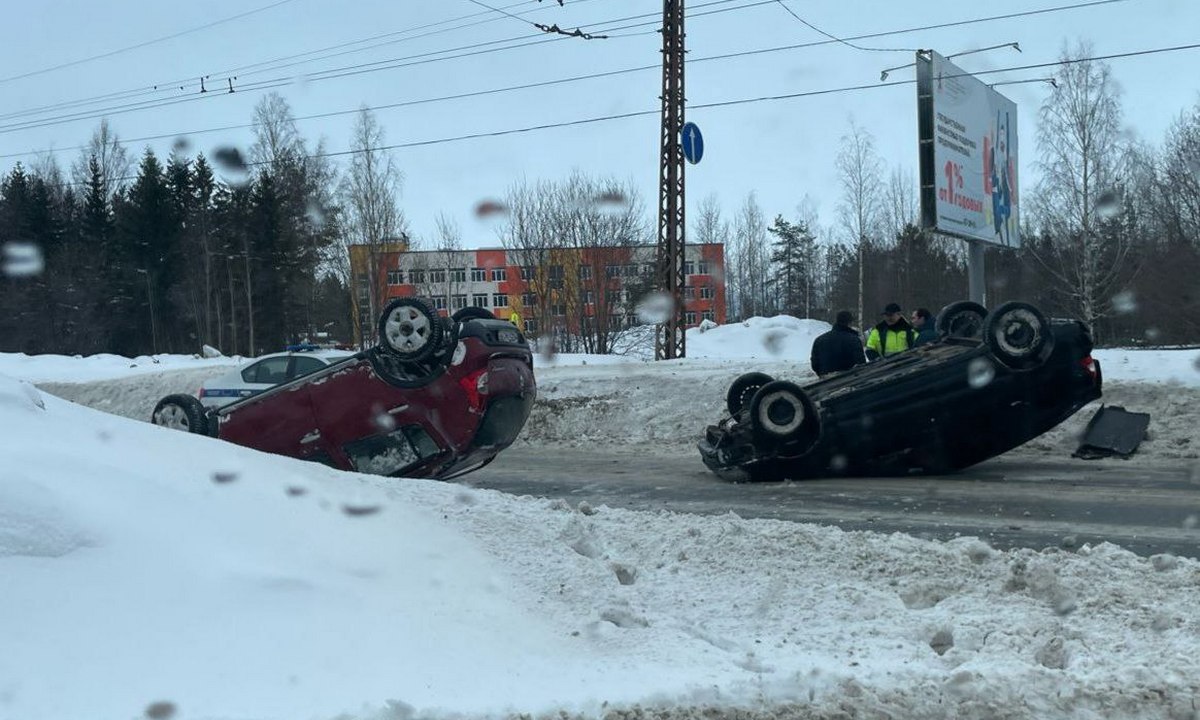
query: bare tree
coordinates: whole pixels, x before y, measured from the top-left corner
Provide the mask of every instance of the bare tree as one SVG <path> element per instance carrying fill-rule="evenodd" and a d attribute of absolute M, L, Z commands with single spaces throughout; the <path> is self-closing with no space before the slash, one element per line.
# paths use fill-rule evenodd
<path fill-rule="evenodd" d="M 731 265 L 737 259 L 732 256 L 731 228 L 728 221 L 723 220 L 719 200 L 715 194 L 710 194 L 703 199 L 699 206 L 691 236 L 696 244 L 720 244 L 725 246 L 725 259 L 724 276 L 719 279 L 728 287 L 736 275 Z M 738 317 L 738 312 L 736 294 L 728 291 L 725 293 L 727 318 Z"/>
<path fill-rule="evenodd" d="M 342 261 L 335 267 L 350 290 L 356 337 L 364 337 L 361 321 L 363 311 L 361 294 L 364 287 L 366 291 L 366 316 L 373 319 L 381 311 L 386 292 L 386 270 L 383 266 L 389 242 L 399 239 L 407 240 L 406 220 L 399 204 L 403 178 L 390 153 L 380 149 L 385 140 L 385 131 L 365 105 L 360 111 L 352 133 L 350 165 L 340 189 L 345 211 Z M 352 277 L 351 246 L 358 246 L 355 251 L 364 259 L 359 273 L 366 277 Z"/>
<path fill-rule="evenodd" d="M 839 206 L 840 230 L 846 244 L 855 249 L 858 260 L 858 286 L 857 317 L 862 320 L 864 312 L 864 296 L 866 248 L 877 240 L 878 236 L 882 202 L 880 189 L 884 165 L 875 152 L 873 136 L 851 120 L 849 132 L 841 138 L 841 147 L 836 162 L 843 194 Z"/>
<path fill-rule="evenodd" d="M 253 114 L 253 127 L 255 141 L 251 149 L 251 159 L 254 163 L 267 165 L 275 169 L 284 161 L 296 159 L 304 154 L 304 142 L 297 128 L 292 110 L 286 99 L 277 92 L 271 92 L 262 98 L 255 106 Z"/>
<path fill-rule="evenodd" d="M 766 219 L 753 191 L 746 197 L 734 221 L 733 230 L 733 253 L 736 273 L 733 291 L 737 293 L 739 313 L 743 318 L 763 314 L 769 311 L 767 280 L 770 260 Z"/>
<path fill-rule="evenodd" d="M 897 167 L 892 169 L 882 196 L 882 212 L 883 232 L 885 240 L 890 243 L 910 225 L 916 225 L 919 217 L 918 183 L 911 169 Z"/>
<path fill-rule="evenodd" d="M 71 166 L 71 177 L 76 186 L 84 187 L 90 179 L 90 158 L 95 157 L 100 167 L 105 197 L 109 198 L 126 186 L 133 166 L 133 160 L 111 127 L 107 118 L 103 118 L 87 144 Z"/>
<path fill-rule="evenodd" d="M 1091 46 L 1080 42 L 1073 51 L 1063 48 L 1062 63 L 1056 74 L 1056 87 L 1040 109 L 1039 148 L 1041 177 L 1033 209 L 1045 243 L 1030 243 L 1030 249 L 1084 322 L 1091 324 L 1112 312 L 1111 299 L 1123 277 L 1132 237 L 1120 224 L 1121 195 L 1125 178 L 1126 143 L 1123 136 L 1119 90 L 1106 64 L 1090 60 L 1067 62 L 1091 55 Z"/>

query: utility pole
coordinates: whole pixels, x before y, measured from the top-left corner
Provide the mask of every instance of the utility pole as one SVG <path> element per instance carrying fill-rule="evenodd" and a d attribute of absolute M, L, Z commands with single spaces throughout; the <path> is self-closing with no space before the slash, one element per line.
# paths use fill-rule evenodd
<path fill-rule="evenodd" d="M 684 154 L 679 140 L 684 122 L 684 37 L 684 0 L 663 0 L 662 57 L 663 76 L 662 89 L 660 176 L 658 219 L 657 268 L 658 288 L 672 299 L 670 316 L 656 329 L 655 360 L 685 358 L 685 346 L 683 289 L 686 282 L 684 258 L 685 234 Z"/>

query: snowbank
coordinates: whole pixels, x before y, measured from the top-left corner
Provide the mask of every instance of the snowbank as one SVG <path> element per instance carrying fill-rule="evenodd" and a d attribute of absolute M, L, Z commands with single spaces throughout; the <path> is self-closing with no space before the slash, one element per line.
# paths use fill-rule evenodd
<path fill-rule="evenodd" d="M 0 353 L 0 374 L 37 383 L 48 382 L 72 383 L 87 382 L 125 377 L 131 375 L 203 367 L 224 367 L 241 364 L 245 360 L 239 356 L 229 357 L 208 357 L 162 354 L 132 358 L 109 354 L 100 354 L 88 356 L 38 355 L 29 356 L 23 353 Z"/>
<path fill-rule="evenodd" d="M 1066 551 L 996 551 L 972 538 L 943 543 L 782 522 L 625 511 L 519 498 L 429 481 L 380 479 L 338 472 L 80 408 L 0 376 L 0 424 L 10 434 L 0 469 L 0 635 L 0 718 L 132 718 L 169 703 L 180 717 L 333 718 L 454 717 L 562 711 L 591 717 L 639 704 L 624 717 L 712 718 L 711 708 L 741 708 L 754 717 L 1188 717 L 1200 686 L 1194 589 L 1200 582 L 1200 562 L 1166 556 L 1142 558 L 1109 545 Z"/>
<path fill-rule="evenodd" d="M 832 329 L 827 322 L 809 319 L 800 319 L 785 315 L 779 315 L 771 318 L 752 317 L 742 322 L 723 325 L 702 332 L 697 329 L 690 329 L 687 334 L 687 356 L 696 359 L 791 359 L 808 363 L 812 345 L 817 336 Z"/>

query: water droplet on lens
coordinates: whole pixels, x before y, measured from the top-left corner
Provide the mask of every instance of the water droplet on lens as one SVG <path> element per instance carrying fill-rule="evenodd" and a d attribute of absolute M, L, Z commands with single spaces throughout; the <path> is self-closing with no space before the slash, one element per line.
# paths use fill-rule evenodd
<path fill-rule="evenodd" d="M 475 208 L 475 214 L 478 219 L 485 220 L 501 216 L 507 215 L 508 211 L 507 207 L 503 204 L 494 200 L 483 200 L 478 203 Z"/>
<path fill-rule="evenodd" d="M 39 276 L 43 272 L 45 265 L 44 260 L 40 247 L 32 243 L 24 242 L 9 242 L 4 244 L 0 262 L 0 270 L 5 276 L 13 278 Z"/>
<path fill-rule="evenodd" d="M 1120 314 L 1129 314 L 1137 311 L 1137 303 L 1133 292 L 1126 290 L 1112 297 L 1113 309 Z"/>
<path fill-rule="evenodd" d="M 219 471 L 212 474 L 211 478 L 214 483 L 221 484 L 226 484 L 232 482 L 238 478 L 238 474 L 234 472 Z"/>
<path fill-rule="evenodd" d="M 150 720 L 168 720 L 174 717 L 177 709 L 173 703 L 164 701 L 158 701 L 147 706 L 144 712 L 146 718 Z"/>
<path fill-rule="evenodd" d="M 1110 219 L 1118 214 L 1120 210 L 1120 197 L 1115 191 L 1106 191 L 1099 196 L 1096 203 L 1096 210 L 1101 219 Z"/>
<path fill-rule="evenodd" d="M 1149 342 L 1156 343 L 1162 338 L 1162 332 L 1158 328 L 1150 327 L 1145 330 L 1144 335 Z"/>
<path fill-rule="evenodd" d="M 348 516 L 355 517 L 361 517 L 375 514 L 381 511 L 381 506 L 377 505 L 366 506 L 346 505 L 342 505 L 342 512 Z"/>
<path fill-rule="evenodd" d="M 180 136 L 175 139 L 172 144 L 172 149 L 175 153 L 182 154 L 186 152 L 190 149 L 190 141 L 185 137 Z"/>
<path fill-rule="evenodd" d="M 971 388 L 976 389 L 981 389 L 987 386 L 994 380 L 996 372 L 993 364 L 987 358 L 979 357 L 972 360 L 968 366 L 968 383 Z"/>
<path fill-rule="evenodd" d="M 656 292 L 648 295 L 639 302 L 636 309 L 637 316 L 643 322 L 649 324 L 662 324 L 669 320 L 674 310 L 674 302 L 672 297 L 664 292 Z"/>
<path fill-rule="evenodd" d="M 844 472 L 848 466 L 848 461 L 845 455 L 837 454 L 832 457 L 830 461 L 829 468 L 835 472 Z"/>
<path fill-rule="evenodd" d="M 213 161 L 220 169 L 228 175 L 229 181 L 233 184 L 243 184 L 249 180 L 250 168 L 240 150 L 235 147 L 226 146 L 216 148 L 212 154 Z"/>
<path fill-rule="evenodd" d="M 1182 525 L 1183 528 L 1189 530 L 1193 530 L 1200 526 L 1200 515 L 1192 514 L 1185 518 Z"/>
<path fill-rule="evenodd" d="M 784 343 L 787 335 L 783 330 L 770 331 L 762 337 L 762 343 L 765 349 L 772 355 L 778 355 L 782 353 L 784 349 Z"/>
<path fill-rule="evenodd" d="M 324 228 L 326 221 L 326 215 L 324 209 L 319 203 L 314 200 L 310 200 L 306 205 L 306 217 L 316 230 L 320 230 Z"/>

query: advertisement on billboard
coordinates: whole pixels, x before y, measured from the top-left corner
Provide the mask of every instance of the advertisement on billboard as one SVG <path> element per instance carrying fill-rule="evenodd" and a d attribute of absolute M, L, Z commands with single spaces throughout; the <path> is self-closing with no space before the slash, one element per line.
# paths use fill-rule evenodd
<path fill-rule="evenodd" d="M 1019 247 L 1017 107 L 1014 103 L 935 52 L 925 51 L 917 56 L 922 224 L 926 229 L 1006 247 Z"/>

